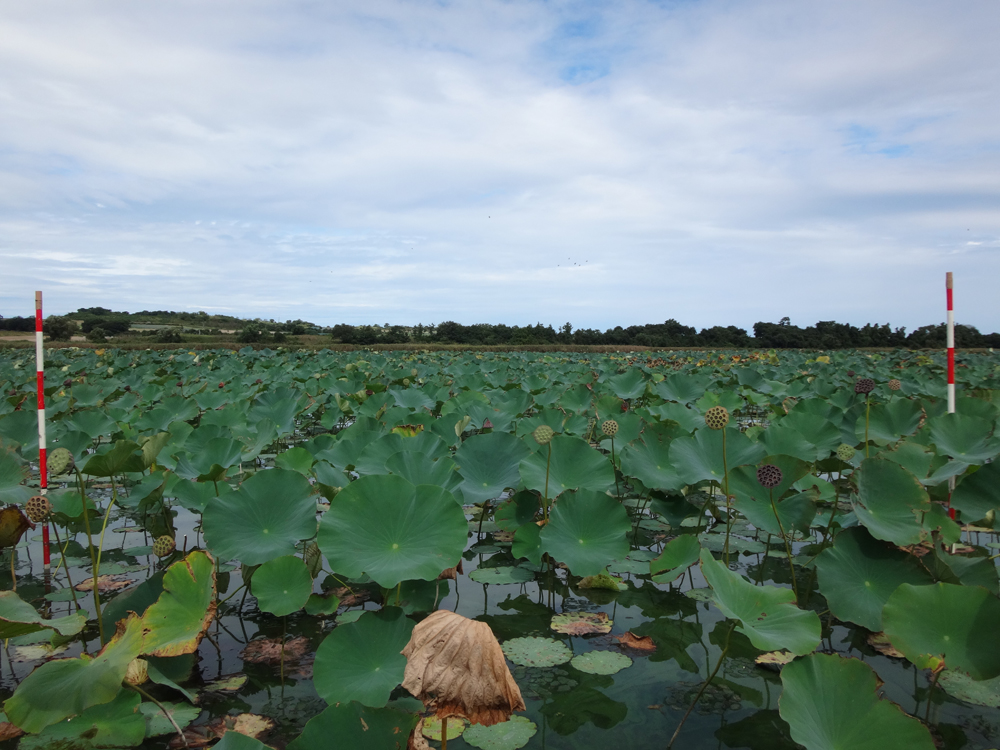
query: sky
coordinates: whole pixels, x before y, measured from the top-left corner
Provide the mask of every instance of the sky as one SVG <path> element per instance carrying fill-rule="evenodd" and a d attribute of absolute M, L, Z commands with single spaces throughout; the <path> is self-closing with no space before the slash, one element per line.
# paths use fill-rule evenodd
<path fill-rule="evenodd" d="M 790 319 L 803 327 L 821 320 L 914 327 L 944 321 L 944 272 L 955 272 L 956 320 L 988 331 L 1000 331 L 1000 3 L 990 0 L 804 0 L 426 1 L 175 0 L 171 3 L 0 1 L 0 315 L 31 315 L 35 289 L 44 290 L 46 314 L 99 305 L 117 310 L 172 309 L 332 324 L 498 323 L 607 328 L 675 319 L 698 328 Z"/>

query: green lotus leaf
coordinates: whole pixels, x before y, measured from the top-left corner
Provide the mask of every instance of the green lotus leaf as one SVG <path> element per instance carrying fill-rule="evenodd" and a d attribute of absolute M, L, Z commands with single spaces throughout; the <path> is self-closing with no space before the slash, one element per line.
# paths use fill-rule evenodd
<path fill-rule="evenodd" d="M 927 477 L 935 457 L 933 451 L 927 447 L 911 441 L 903 440 L 896 444 L 889 450 L 880 451 L 876 457 L 890 460 L 899 464 L 919 478 L 923 479 Z"/>
<path fill-rule="evenodd" d="M 86 618 L 78 614 L 52 619 L 43 619 L 33 606 L 23 601 L 14 591 L 0 591 L 0 638 L 7 639 L 49 628 L 63 636 L 71 636 L 80 632 L 86 624 Z"/>
<path fill-rule="evenodd" d="M 367 476 L 349 484 L 336 498 L 320 523 L 318 543 L 334 570 L 354 579 L 366 573 L 382 587 L 391 589 L 404 579 L 434 580 L 444 570 L 456 565 L 466 545 L 468 526 L 462 509 L 450 493 L 440 488 L 427 485 L 415 486 L 397 475 Z"/>
<path fill-rule="evenodd" d="M 304 448 L 300 447 L 295 447 L 275 456 L 275 466 L 302 474 L 303 475 L 308 475 L 315 460 L 314 456 Z"/>
<path fill-rule="evenodd" d="M 549 729 L 563 736 L 572 735 L 587 723 L 593 723 L 598 729 L 609 730 L 624 720 L 629 712 L 626 704 L 612 699 L 590 685 L 584 683 L 566 692 L 556 692 L 549 701 L 541 705 L 540 712 L 547 717 L 547 725 Z M 592 680 L 611 680 L 608 676 L 580 674 L 581 678 Z M 608 683 L 598 682 L 596 684 L 603 686 Z"/>
<path fill-rule="evenodd" d="M 25 678 L 4 705 L 9 721 L 28 732 L 38 733 L 47 726 L 82 713 L 92 706 L 110 702 L 118 695 L 129 663 L 141 653 L 143 642 L 143 628 L 140 618 L 132 616 L 121 623 L 118 632 L 96 656 L 82 655 L 76 658 L 51 661 L 41 665 Z"/>
<path fill-rule="evenodd" d="M 670 460 L 685 484 L 693 484 L 710 480 L 723 481 L 724 475 L 722 440 L 723 430 L 714 430 L 703 428 L 696 431 L 693 437 L 679 438 L 672 441 L 669 453 Z M 726 460 L 730 469 L 747 464 L 757 464 L 766 454 L 764 447 L 753 442 L 737 429 L 730 427 L 726 427 Z"/>
<path fill-rule="evenodd" d="M 306 604 L 312 591 L 312 578 L 303 560 L 296 556 L 290 555 L 273 559 L 264 563 L 254 572 L 252 580 L 252 591 L 258 602 L 259 609 L 277 616 L 284 616 L 302 609 Z"/>
<path fill-rule="evenodd" d="M 174 733 L 176 730 L 160 708 L 153 702 L 139 704 L 139 711 L 146 719 L 146 737 L 160 736 Z M 162 707 L 166 709 L 176 724 L 182 728 L 186 726 L 196 719 L 202 711 L 200 707 L 181 703 L 161 702 Z M 238 732 L 230 733 L 226 734 L 239 734 Z"/>
<path fill-rule="evenodd" d="M 460 445 L 454 457 L 464 479 L 460 489 L 467 502 L 477 503 L 495 498 L 507 488 L 516 488 L 520 483 L 519 464 L 532 453 L 522 440 L 509 433 L 495 432 L 471 436 Z"/>
<path fill-rule="evenodd" d="M 882 610 L 889 598 L 901 584 L 923 585 L 932 583 L 932 579 L 915 557 L 891 545 L 873 538 L 864 527 L 854 527 L 840 532 L 835 539 L 834 546 L 823 551 L 816 559 L 820 590 L 826 598 L 830 609 L 837 618 L 860 625 L 874 632 L 882 632 Z"/>
<path fill-rule="evenodd" d="M 658 583 L 670 583 L 682 575 L 693 564 L 698 561 L 700 555 L 701 547 L 697 538 L 689 534 L 675 538 L 666 544 L 661 555 L 649 563 L 649 569 L 652 576 L 652 580 Z"/>
<path fill-rule="evenodd" d="M 383 437 L 384 433 L 380 430 L 360 430 L 356 424 L 340 433 L 336 443 L 330 448 L 321 452 L 316 458 L 327 462 L 334 467 L 342 471 L 348 469 L 354 468 L 362 453 L 368 445 Z"/>
<path fill-rule="evenodd" d="M 701 412 L 678 403 L 669 402 L 649 409 L 650 413 L 665 421 L 674 422 L 686 433 L 692 433 L 697 430 L 705 427 L 704 417 Z"/>
<path fill-rule="evenodd" d="M 519 468 L 521 479 L 528 489 L 544 492 L 547 485 L 549 498 L 553 498 L 569 489 L 584 489 L 603 492 L 614 485 L 614 473 L 609 459 L 581 438 L 557 434 L 548 445 L 551 449 L 551 460 L 548 466 L 548 481 L 546 485 L 547 449 L 541 449 L 521 461 Z"/>
<path fill-rule="evenodd" d="M 311 496 L 311 487 L 307 479 L 298 473 L 282 469 L 259 472 L 248 479 L 236 491 L 214 499 L 207 504 L 203 516 L 203 527 L 206 544 L 220 560 L 239 559 L 244 565 L 257 565 L 276 557 L 293 553 L 298 542 L 316 534 L 316 502 Z"/>
<path fill-rule="evenodd" d="M 426 454 L 414 451 L 401 451 L 390 456 L 386 463 L 386 469 L 391 473 L 399 475 L 414 485 L 427 484 L 441 487 L 453 493 L 461 482 L 461 476 L 457 471 L 457 467 L 453 460 L 447 457 L 442 457 L 435 460 Z"/>
<path fill-rule="evenodd" d="M 243 451 L 242 443 L 227 437 L 217 437 L 208 441 L 195 452 L 178 456 L 175 472 L 180 476 L 187 479 L 196 479 L 200 481 L 218 481 L 224 477 L 227 469 L 241 462 Z"/>
<path fill-rule="evenodd" d="M 412 388 L 400 389 L 391 388 L 387 391 L 393 398 L 397 406 L 415 410 L 428 409 L 433 409 L 435 405 L 435 401 L 428 396 L 419 387 L 410 387 Z"/>
<path fill-rule="evenodd" d="M 646 391 L 646 381 L 643 377 L 642 371 L 637 368 L 632 368 L 623 373 L 609 377 L 603 383 L 616 397 L 623 399 L 634 399 Z"/>
<path fill-rule="evenodd" d="M 501 584 L 524 583 L 534 579 L 534 573 L 526 568 L 507 566 L 486 568 L 478 568 L 469 574 L 470 580 L 485 584 Z"/>
<path fill-rule="evenodd" d="M 314 750 L 331 746 L 331 740 L 339 747 L 361 750 L 382 750 L 392 748 L 405 748 L 408 737 L 419 720 L 419 715 L 390 708 L 370 708 L 356 702 L 330 706 L 307 722 L 301 735 L 288 745 L 288 750 Z"/>
<path fill-rule="evenodd" d="M 571 665 L 578 670 L 585 673 L 604 675 L 612 675 L 632 665 L 632 659 L 618 652 L 604 651 L 591 651 L 574 657 L 571 661 Z"/>
<path fill-rule="evenodd" d="M 1000 461 L 995 461 L 987 465 L 980 467 L 974 472 L 964 477 L 955 489 L 951 496 L 951 506 L 962 513 L 964 518 L 974 521 L 984 519 L 991 511 L 995 512 L 1000 506 Z"/>
<path fill-rule="evenodd" d="M 109 451 L 92 456 L 80 472 L 92 476 L 109 477 L 129 472 L 142 472 L 145 468 L 141 451 L 137 444 L 128 440 L 118 440 Z"/>
<path fill-rule="evenodd" d="M 314 684 L 319 695 L 330 704 L 356 701 L 369 707 L 381 707 L 386 704 L 393 689 L 402 682 L 407 661 L 401 652 L 408 642 L 415 624 L 397 607 L 388 607 L 376 612 L 364 612 L 356 622 L 340 625 L 324 639 L 317 650 L 314 668 Z"/>
<path fill-rule="evenodd" d="M 982 586 L 995 595 L 1000 595 L 1000 582 L 997 569 L 992 560 L 988 556 L 953 554 L 937 548 L 932 555 L 926 555 L 920 560 L 934 577 L 935 581 L 973 586 Z"/>
<path fill-rule="evenodd" d="M 664 490 L 679 490 L 686 484 L 680 477 L 669 456 L 669 442 L 649 435 L 644 440 L 631 443 L 625 446 L 621 451 L 619 458 L 622 473 L 627 476 L 634 477 L 650 488 Z"/>
<path fill-rule="evenodd" d="M 75 412 L 66 422 L 66 426 L 71 430 L 86 433 L 91 440 L 112 434 L 118 430 L 118 425 L 104 411 L 97 409 L 86 409 Z"/>
<path fill-rule="evenodd" d="M 258 740 L 235 731 L 227 731 L 219 742 L 212 746 L 213 750 L 268 750 L 268 747 Z"/>
<path fill-rule="evenodd" d="M 921 524 L 921 515 L 929 512 L 931 504 L 928 494 L 917 478 L 903 467 L 895 462 L 879 458 L 864 459 L 857 473 L 859 505 L 855 505 L 855 512 L 859 520 L 875 538 L 903 546 L 919 543 L 927 535 Z"/>
<path fill-rule="evenodd" d="M 947 455 L 954 459 L 970 464 L 980 464 L 1000 453 L 1000 438 L 993 434 L 993 424 L 989 420 L 958 413 L 944 414 L 928 419 L 931 442 L 935 445 L 938 455 Z"/>
<path fill-rule="evenodd" d="M 729 492 L 737 498 L 733 504 L 754 526 L 776 536 L 780 536 L 782 527 L 787 534 L 794 529 L 804 533 L 808 532 L 816 511 L 815 505 L 809 493 L 798 493 L 790 497 L 782 499 L 794 484 L 810 474 L 810 466 L 797 458 L 785 455 L 773 455 L 763 458 L 762 462 L 777 466 L 782 471 L 782 481 L 772 490 L 763 487 L 757 479 L 756 466 L 742 466 L 729 471 Z M 779 526 L 770 497 L 774 499 L 781 525 Z"/>
<path fill-rule="evenodd" d="M 494 513 L 494 520 L 499 528 L 505 531 L 514 532 L 523 525 L 533 521 L 540 507 L 538 495 L 529 491 L 521 491 L 516 493 L 512 497 L 498 505 Z"/>
<path fill-rule="evenodd" d="M 709 385 L 707 380 L 686 374 L 673 373 L 652 387 L 655 393 L 665 400 L 686 404 L 692 403 L 705 395 Z"/>
<path fill-rule="evenodd" d="M 431 432 L 423 431 L 412 437 L 406 437 L 393 433 L 383 436 L 367 445 L 358 457 L 354 468 L 361 476 L 387 474 L 386 462 L 395 454 L 401 451 L 412 451 L 425 454 L 434 459 L 448 456 L 447 445 Z"/>
<path fill-rule="evenodd" d="M 507 658 L 514 663 L 522 666 L 537 667 L 550 667 L 565 663 L 571 660 L 573 653 L 568 647 L 559 641 L 553 639 L 530 636 L 515 638 L 505 641 L 502 645 L 502 649 Z"/>
<path fill-rule="evenodd" d="M 811 462 L 829 456 L 829 451 L 823 450 L 809 440 L 800 432 L 782 420 L 771 425 L 761 433 L 759 441 L 769 454 L 790 456 L 803 461 Z"/>
<path fill-rule="evenodd" d="M 29 466 L 20 460 L 13 451 L 0 450 L 0 502 L 23 504 L 32 493 L 22 484 L 27 480 L 29 473 Z"/>
<path fill-rule="evenodd" d="M 1000 677 L 979 681 L 973 679 L 963 671 L 950 669 L 942 671 L 937 684 L 950 695 L 968 704 L 1000 709 Z"/>
<path fill-rule="evenodd" d="M 817 458 L 825 460 L 843 442 L 841 432 L 827 415 L 809 413 L 797 408 L 780 420 L 782 425 L 792 428 L 802 435 L 808 442 L 817 448 Z"/>
<path fill-rule="evenodd" d="M 146 717 L 139 711 L 141 698 L 138 693 L 123 688 L 112 701 L 92 706 L 78 716 L 47 726 L 40 734 L 25 736 L 17 746 L 26 750 L 52 750 L 56 748 L 70 750 L 89 750 L 93 748 L 132 747 L 141 744 L 146 735 L 147 726 Z"/>
<path fill-rule="evenodd" d="M 792 590 L 770 586 L 759 587 L 749 583 L 736 573 L 730 571 L 707 550 L 701 552 L 702 572 L 714 591 L 715 603 L 726 617 L 737 619 L 741 622 L 737 629 L 748 637 L 755 647 L 765 651 L 785 649 L 797 655 L 809 653 L 819 645 L 821 628 L 816 612 L 799 609 L 794 603 L 795 595 Z"/>
<path fill-rule="evenodd" d="M 630 547 L 627 535 L 631 528 L 631 523 L 623 506 L 608 495 L 590 490 L 564 493 L 552 506 L 549 523 L 542 529 L 540 535 L 541 549 L 567 565 L 575 575 L 584 576 L 595 575 L 604 570 L 609 563 L 626 555 Z"/>
<path fill-rule="evenodd" d="M 143 652 L 156 656 L 175 656 L 196 651 L 206 629 L 214 617 L 215 611 L 216 580 L 214 562 L 209 555 L 201 551 L 193 551 L 184 559 L 174 563 L 168 568 L 163 578 L 163 590 L 156 602 L 148 607 L 142 617 L 142 624 L 148 631 L 143 644 Z"/>
<path fill-rule="evenodd" d="M 868 419 L 868 439 L 880 445 L 895 442 L 904 436 L 913 435 L 918 428 L 923 414 L 920 403 L 915 400 L 897 398 L 887 403 L 872 405 Z M 862 411 L 856 422 L 855 434 L 859 443 L 865 441 L 865 415 Z"/>
<path fill-rule="evenodd" d="M 918 720 L 906 715 L 898 706 L 877 696 L 878 678 L 872 669 L 859 660 L 826 654 L 810 654 L 785 666 L 781 673 L 783 692 L 779 701 L 779 714 L 789 725 L 792 738 L 809 750 L 934 750 L 935 745 L 927 728 Z"/>
<path fill-rule="evenodd" d="M 1000 676 L 1000 651 L 996 647 L 996 626 L 1000 619 L 1000 600 L 983 587 L 939 583 L 927 586 L 900 585 L 888 600 L 883 611 L 884 632 L 894 647 L 903 653 L 918 668 L 935 668 L 943 662 L 949 669 L 962 670 L 978 681 Z"/>
<path fill-rule="evenodd" d="M 512 544 L 511 553 L 515 558 L 525 558 L 536 565 L 540 565 L 542 552 L 540 535 L 542 530 L 535 522 L 528 522 L 519 527 L 515 533 L 514 539 Z"/>
<path fill-rule="evenodd" d="M 310 594 L 305 605 L 305 610 L 307 614 L 314 616 L 328 616 L 334 614 L 339 606 L 339 598 L 331 593 L 327 595 L 315 594 Z"/>

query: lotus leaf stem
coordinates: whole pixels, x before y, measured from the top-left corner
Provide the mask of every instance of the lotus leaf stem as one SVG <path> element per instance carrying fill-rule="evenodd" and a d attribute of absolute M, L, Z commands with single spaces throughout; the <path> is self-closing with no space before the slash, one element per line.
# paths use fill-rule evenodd
<path fill-rule="evenodd" d="M 545 489 L 543 498 L 544 500 L 544 518 L 547 522 L 549 518 L 549 503 L 548 494 L 549 474 L 551 458 L 551 441 L 548 445 L 548 453 L 546 467 Z"/>
<path fill-rule="evenodd" d="M 866 410 L 865 433 L 865 454 L 866 458 L 869 457 L 869 427 L 870 403 L 869 394 L 865 393 L 866 403 Z"/>
<path fill-rule="evenodd" d="M 797 602 L 799 598 L 798 590 L 791 549 L 788 539 L 776 507 L 773 496 L 773 488 L 769 488 L 770 502 L 777 521 L 788 559 L 792 582 L 793 589 Z"/>
<path fill-rule="evenodd" d="M 10 565 L 11 567 L 12 583 L 12 590 L 16 592 L 16 584 L 15 561 L 16 545 L 11 547 L 11 561 Z"/>
<path fill-rule="evenodd" d="M 448 717 L 444 716 L 441 720 L 441 750 L 447 750 L 447 729 Z"/>
<path fill-rule="evenodd" d="M 55 536 L 57 545 L 60 549 L 62 560 L 62 564 L 66 571 L 66 575 L 73 602 L 76 609 L 79 610 L 80 606 L 76 599 L 74 587 L 70 576 L 70 572 L 68 564 L 66 560 L 66 547 L 63 546 L 59 535 L 57 526 L 54 522 L 52 526 Z"/>
<path fill-rule="evenodd" d="M 674 742 L 679 734 L 684 724 L 702 696 L 704 692 L 717 674 L 730 647 L 730 639 L 736 624 L 735 620 L 731 625 L 726 637 L 725 645 L 713 670 L 701 687 L 675 730 L 668 743 L 667 750 L 673 747 Z"/>
<path fill-rule="evenodd" d="M 928 688 L 927 701 L 927 705 L 925 713 L 925 724 L 930 724 L 930 716 L 932 704 L 933 691 L 937 684 L 941 673 L 944 668 L 944 663 L 937 668 L 933 672 L 932 678 Z"/>
<path fill-rule="evenodd" d="M 184 747 L 189 747 L 188 742 L 182 730 L 176 722 L 173 717 L 163 704 L 154 697 L 144 690 L 136 685 L 126 684 L 126 687 L 138 693 L 139 695 L 155 704 L 161 711 L 176 731 L 183 744 Z"/>
<path fill-rule="evenodd" d="M 726 498 L 726 515 L 727 517 L 726 534 L 724 546 L 724 555 L 725 563 L 728 569 L 730 552 L 729 545 L 732 522 L 732 517 L 731 500 L 729 491 L 728 476 L 727 449 L 726 434 L 727 430 L 723 426 L 722 433 L 722 451 L 724 475 L 724 490 Z"/>
<path fill-rule="evenodd" d="M 615 478 L 616 494 L 620 500 L 621 497 L 618 480 L 618 469 L 616 464 L 615 453 L 614 438 L 612 435 L 611 440 L 611 445 L 612 465 Z"/>
<path fill-rule="evenodd" d="M 87 509 L 84 481 L 78 468 L 74 466 L 78 482 L 82 504 L 82 509 L 85 527 L 88 539 L 88 549 L 92 563 L 92 569 L 94 577 L 93 596 L 96 613 L 99 635 L 102 646 L 106 643 L 105 639 L 100 604 L 100 600 L 96 577 L 99 564 L 97 556 L 95 555 L 90 524 L 88 508 Z"/>

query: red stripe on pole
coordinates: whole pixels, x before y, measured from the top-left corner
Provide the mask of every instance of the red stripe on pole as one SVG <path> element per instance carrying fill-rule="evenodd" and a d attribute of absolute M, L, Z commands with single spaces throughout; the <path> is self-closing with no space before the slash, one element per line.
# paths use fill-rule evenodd
<path fill-rule="evenodd" d="M 37 377 L 36 385 L 38 410 L 40 425 L 40 438 L 43 432 L 41 423 L 44 418 L 44 365 L 43 352 L 38 352 Z M 40 487 L 43 494 L 47 487 L 47 448 L 40 443 L 39 452 Z M 42 291 L 35 291 L 35 310 L 36 338 L 40 337 L 43 331 Z M 42 532 L 43 550 L 43 563 L 46 573 L 50 567 L 51 555 L 48 523 L 44 523 Z"/>
<path fill-rule="evenodd" d="M 946 291 L 947 297 L 947 310 L 952 311 L 954 310 L 953 303 L 953 289 L 949 287 Z"/>
<path fill-rule="evenodd" d="M 953 347 L 948 349 L 947 368 L 947 380 L 948 384 L 955 384 L 955 370 L 954 351 Z"/>

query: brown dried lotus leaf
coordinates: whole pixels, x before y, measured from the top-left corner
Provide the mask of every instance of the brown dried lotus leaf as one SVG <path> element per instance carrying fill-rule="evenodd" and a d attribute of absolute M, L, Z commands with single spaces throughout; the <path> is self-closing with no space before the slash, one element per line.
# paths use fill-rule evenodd
<path fill-rule="evenodd" d="M 469 619 L 447 610 L 438 610 L 415 626 L 409 642 L 402 652 L 408 659 L 402 686 L 433 709 L 437 716 L 461 715 L 471 722 L 488 726 L 508 720 L 512 712 L 526 709 L 518 686 L 508 670 L 503 651 L 487 624 Z"/>
<path fill-rule="evenodd" d="M 905 658 L 903 653 L 897 650 L 891 643 L 885 633 L 872 633 L 867 636 L 867 642 L 874 650 L 883 655 L 895 658 Z"/>
<path fill-rule="evenodd" d="M 566 613 L 553 616 L 550 626 L 553 631 L 576 636 L 591 634 L 602 634 L 609 633 L 612 628 L 613 624 L 605 612 L 588 613 L 578 612 L 576 613 Z"/>
<path fill-rule="evenodd" d="M 656 651 L 656 646 L 651 636 L 637 636 L 630 631 L 620 635 L 612 636 L 617 640 L 622 648 L 631 651 L 641 654 L 650 654 Z"/>
<path fill-rule="evenodd" d="M 97 584 L 99 592 L 103 593 L 116 591 L 127 587 L 134 583 L 134 579 L 123 578 L 119 575 L 103 575 L 98 577 Z M 94 578 L 89 578 L 76 585 L 75 588 L 77 591 L 84 592 L 92 591 L 94 586 Z"/>
<path fill-rule="evenodd" d="M 240 653 L 240 657 L 246 662 L 257 663 L 278 664 L 281 659 L 281 639 L 276 637 L 271 639 L 259 639 L 251 641 Z M 284 643 L 285 661 L 299 659 L 309 650 L 309 640 L 304 636 L 300 636 Z"/>
<path fill-rule="evenodd" d="M 233 722 L 232 730 L 244 735 L 258 739 L 267 732 L 274 728 L 275 724 L 274 720 L 263 716 L 247 713 L 242 713 L 237 716 Z"/>
<path fill-rule="evenodd" d="M 464 574 L 462 560 L 459 560 L 458 564 L 454 567 L 446 569 L 439 574 L 438 580 L 446 580 L 444 579 L 457 580 L 457 574 Z"/>
<path fill-rule="evenodd" d="M 791 662 L 796 656 L 786 651 L 776 651 L 762 654 L 756 657 L 755 663 L 762 666 L 782 666 Z"/>
<path fill-rule="evenodd" d="M 9 722 L 0 722 L 0 742 L 5 742 L 9 740 L 17 738 L 23 735 L 25 732 L 15 725 Z"/>
<path fill-rule="evenodd" d="M 424 719 L 422 717 L 418 722 L 413 731 L 408 739 L 407 750 L 433 750 L 432 746 L 428 743 L 427 739 L 423 736 L 422 731 Z"/>

